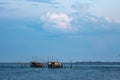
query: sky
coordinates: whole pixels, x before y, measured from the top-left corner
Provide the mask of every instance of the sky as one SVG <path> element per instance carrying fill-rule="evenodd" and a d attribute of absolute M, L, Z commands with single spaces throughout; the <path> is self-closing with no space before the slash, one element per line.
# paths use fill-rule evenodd
<path fill-rule="evenodd" d="M 62 61 L 67 62 L 72 61 L 76 62 L 81 61 L 85 62 L 88 61 L 103 61 L 107 62 L 120 61 L 120 6 L 120 0 L 0 0 L 0 62 L 19 62 L 40 61 L 53 61 Z"/>

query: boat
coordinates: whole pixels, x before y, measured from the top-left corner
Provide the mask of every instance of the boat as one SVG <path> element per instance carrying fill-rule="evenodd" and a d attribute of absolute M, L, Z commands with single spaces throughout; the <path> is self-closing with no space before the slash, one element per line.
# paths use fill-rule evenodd
<path fill-rule="evenodd" d="M 48 68 L 62 68 L 63 66 L 61 62 L 48 62 Z"/>
<path fill-rule="evenodd" d="M 37 62 L 30 62 L 30 67 L 41 68 L 45 67 L 44 66 L 43 63 Z"/>

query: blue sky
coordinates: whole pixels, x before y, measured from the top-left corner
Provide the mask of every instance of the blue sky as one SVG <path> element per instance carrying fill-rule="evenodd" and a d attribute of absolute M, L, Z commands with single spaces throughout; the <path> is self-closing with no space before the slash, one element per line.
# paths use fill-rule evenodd
<path fill-rule="evenodd" d="M 11 62 L 36 61 L 47 61 L 48 56 L 52 61 L 52 55 L 55 62 L 58 59 L 60 61 L 116 61 L 120 61 L 120 8 L 120 0 L 0 0 L 0 62 Z"/>

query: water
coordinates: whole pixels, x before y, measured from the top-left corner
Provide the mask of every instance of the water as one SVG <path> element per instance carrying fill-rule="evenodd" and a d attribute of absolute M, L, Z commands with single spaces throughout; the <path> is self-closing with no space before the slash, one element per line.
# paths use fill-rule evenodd
<path fill-rule="evenodd" d="M 23 65 L 19 64 L 7 64 L 9 63 L 5 64 L 1 63 L 0 66 L 0 80 L 120 80 L 120 65 L 76 65 L 78 66 L 73 65 L 71 70 L 70 68 L 69 70 L 69 67 L 65 69 L 65 68 L 60 69 L 56 69 L 40 68 L 31 68 L 28 66 L 21 64 Z"/>

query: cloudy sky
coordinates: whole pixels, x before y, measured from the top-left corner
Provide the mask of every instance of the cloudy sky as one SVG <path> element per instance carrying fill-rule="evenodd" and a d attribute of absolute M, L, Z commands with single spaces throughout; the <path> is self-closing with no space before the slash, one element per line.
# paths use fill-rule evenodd
<path fill-rule="evenodd" d="M 47 61 L 48 56 L 50 60 L 53 55 L 53 60 L 66 61 L 116 61 L 120 61 L 120 4 L 120 0 L 0 0 L 0 62 L 10 62 L 27 61 L 36 60 Z"/>

